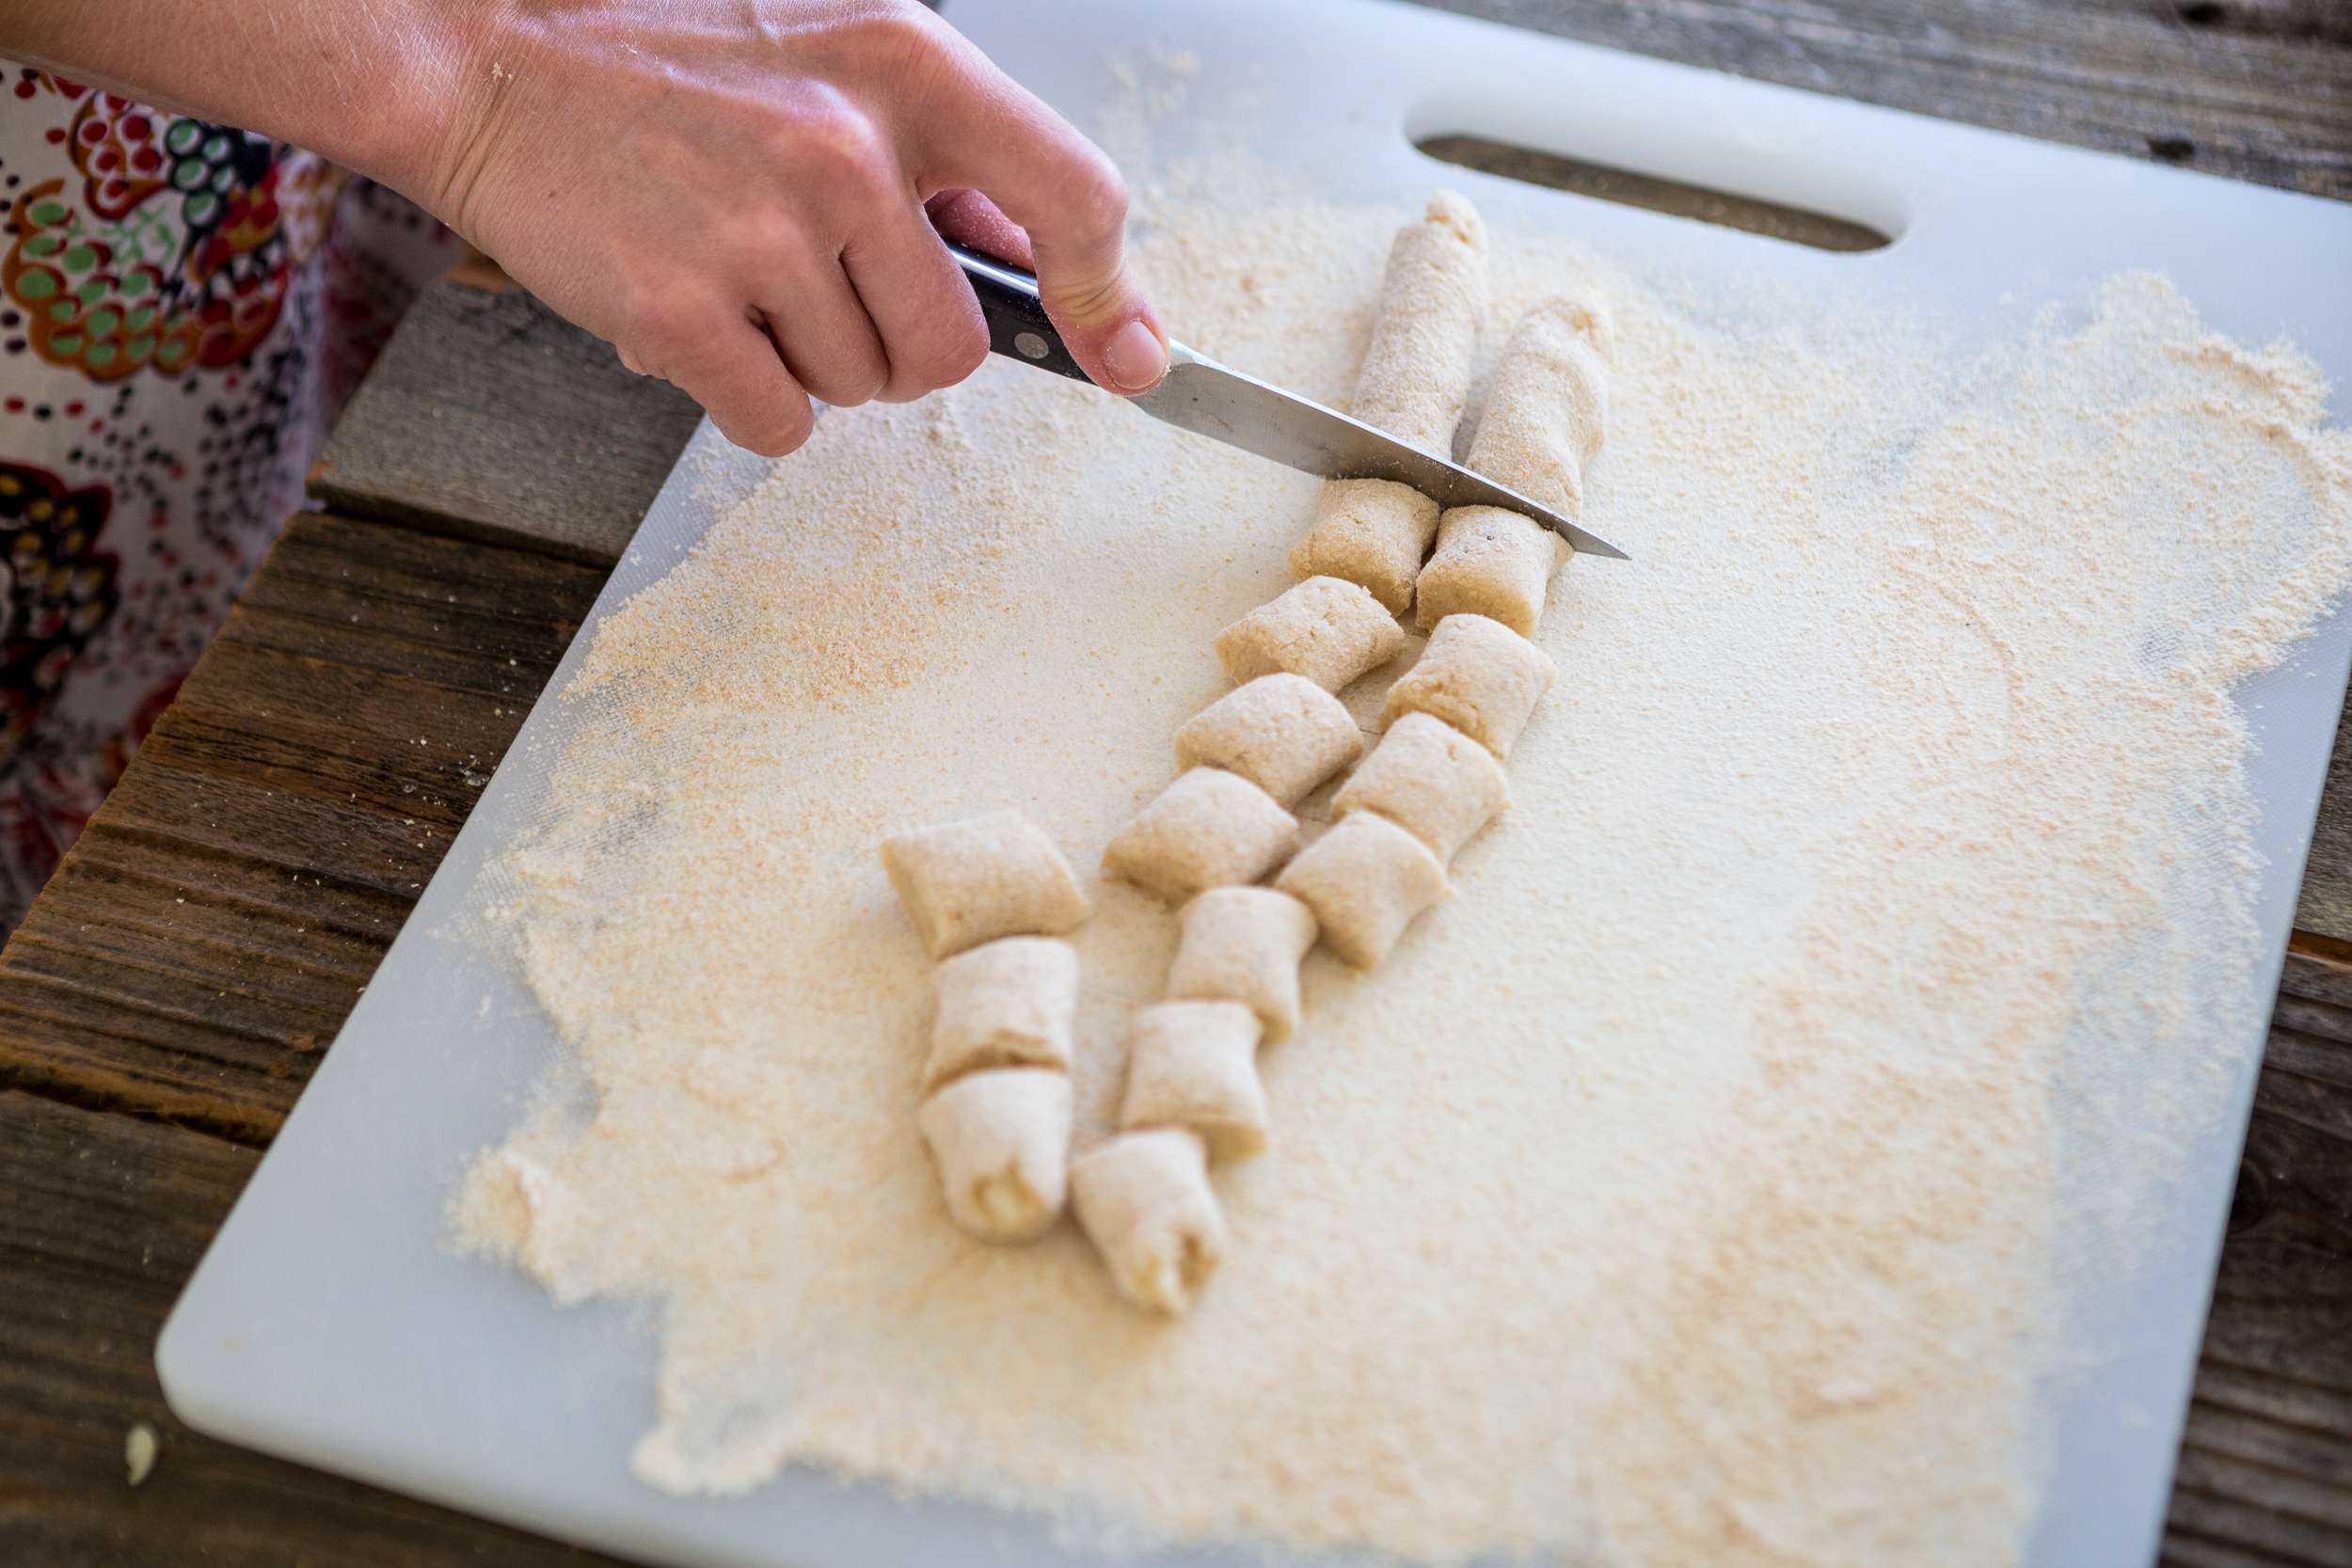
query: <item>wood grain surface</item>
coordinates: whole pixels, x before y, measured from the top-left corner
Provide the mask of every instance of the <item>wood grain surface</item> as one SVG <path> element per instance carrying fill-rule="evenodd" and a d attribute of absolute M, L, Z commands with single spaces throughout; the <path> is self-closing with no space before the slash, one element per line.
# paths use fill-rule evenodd
<path fill-rule="evenodd" d="M 151 1348 L 163 1315 L 503 752 L 694 422 L 691 406 L 524 295 L 441 289 L 410 318 L 333 441 L 317 484 L 341 514 L 295 518 L 174 706 L 0 958 L 0 1563 L 34 1568 L 164 1564 L 581 1563 L 604 1560 L 201 1438 L 172 1422 L 155 1387 Z M 2352 196 L 2352 8 L 2312 0 L 2175 5 L 2136 0 L 1449 0 L 1453 8 L 1701 65 L 2334 197 Z M 2183 1568 L 2352 1567 L 2352 746 L 2332 773 L 2276 1015 L 2172 1498 L 2163 1560 Z M 125 1433 L 142 1421 L 162 1436 L 160 1463 L 137 1489 L 122 1467 Z"/>

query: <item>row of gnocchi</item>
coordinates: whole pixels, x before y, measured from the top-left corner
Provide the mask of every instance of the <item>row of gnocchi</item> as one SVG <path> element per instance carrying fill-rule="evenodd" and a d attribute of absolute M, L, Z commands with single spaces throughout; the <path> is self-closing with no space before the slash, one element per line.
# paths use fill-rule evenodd
<path fill-rule="evenodd" d="M 1118 1132 L 1072 1162 L 1070 1062 L 1079 965 L 1062 935 L 1087 917 L 1088 903 L 1061 853 L 1042 832 L 1013 812 L 900 834 L 883 846 L 883 863 L 935 958 L 939 1006 L 919 1122 L 957 1224 L 987 1241 L 1018 1242 L 1042 1233 L 1068 1201 L 1129 1301 L 1181 1316 L 1222 1259 L 1227 1237 L 1209 1170 L 1265 1147 L 1267 1110 L 1256 1053 L 1300 1028 L 1299 964 L 1317 942 L 1358 970 L 1376 968 L 1417 917 L 1447 897 L 1454 854 L 1511 801 L 1502 763 L 1558 671 L 1532 638 L 1565 545 L 1529 518 L 1489 506 L 1445 511 L 1405 485 L 1361 479 L 1326 485 L 1312 530 L 1289 557 L 1297 585 L 1220 633 L 1216 653 L 1235 689 L 1183 725 L 1174 740 L 1179 774 L 1104 849 L 1103 871 L 1182 908 L 1182 932 L 1163 1001 L 1135 1018 Z M 1485 230 L 1467 201 L 1441 192 L 1392 248 L 1374 339 L 1356 394 L 1358 415 L 1436 451 L 1451 447 L 1486 307 Z M 1600 448 L 1610 342 L 1606 316 L 1587 301 L 1551 300 L 1528 313 L 1505 348 L 1469 461 L 1491 478 L 1572 515 L 1581 508 L 1582 472 Z M 1373 752 L 1338 693 L 1406 650 L 1406 613 L 1431 634 L 1415 664 L 1390 689 Z M 1333 825 L 1303 848 L 1295 807 L 1351 767 L 1329 804 Z"/>

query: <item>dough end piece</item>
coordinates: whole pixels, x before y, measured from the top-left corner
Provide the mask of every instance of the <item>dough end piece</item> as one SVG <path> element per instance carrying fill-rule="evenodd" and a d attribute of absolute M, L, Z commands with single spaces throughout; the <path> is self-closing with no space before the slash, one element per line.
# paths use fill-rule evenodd
<path fill-rule="evenodd" d="M 959 1227 L 981 1241 L 1015 1244 L 1033 1240 L 1050 1227 L 1062 1209 L 1066 1193 L 1073 1106 L 1069 1075 L 1048 1069 L 1020 1068 L 980 1071 L 956 1080 L 929 1098 L 918 1114 L 918 1128 L 934 1162 L 951 1217 Z"/>
<path fill-rule="evenodd" d="M 1205 1147 L 1198 1136 L 1183 1129 L 1161 1129 L 1120 1134 L 1074 1162 L 1071 1178 L 1074 1208 L 1081 1226 L 1104 1257 L 1119 1292 L 1133 1305 L 1178 1318 L 1186 1313 L 1225 1255 L 1226 1234 L 1220 1208 L 1208 1182 Z"/>
<path fill-rule="evenodd" d="M 1447 616 L 1459 613 L 1484 614 L 1525 637 L 1533 637 L 1543 610 L 1550 578 L 1572 552 L 1559 535 L 1521 515 L 1492 506 L 1453 508 L 1441 515 L 1436 549 L 1417 582 L 1415 620 L 1423 629 L 1433 628 Z"/>

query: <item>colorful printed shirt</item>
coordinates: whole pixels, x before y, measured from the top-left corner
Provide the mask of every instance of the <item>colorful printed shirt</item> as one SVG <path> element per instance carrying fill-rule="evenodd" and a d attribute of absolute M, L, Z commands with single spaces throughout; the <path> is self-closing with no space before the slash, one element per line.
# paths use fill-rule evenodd
<path fill-rule="evenodd" d="M 319 441 L 414 294 L 465 252 L 461 241 L 405 200 L 303 151 L 236 130 L 156 110 L 19 66 L 0 101 L 0 198 L 7 206 L 0 270 L 0 929 L 11 928 L 169 701 L 290 512 L 304 504 L 302 483 Z"/>

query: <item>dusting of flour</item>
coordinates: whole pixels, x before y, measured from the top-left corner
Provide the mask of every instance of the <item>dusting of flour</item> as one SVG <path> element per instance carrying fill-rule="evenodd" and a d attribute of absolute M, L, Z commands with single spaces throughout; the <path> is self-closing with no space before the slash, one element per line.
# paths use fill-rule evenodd
<path fill-rule="evenodd" d="M 920 404 L 834 412 L 680 566 L 596 629 L 545 827 L 496 869 L 501 922 L 591 1093 L 535 1114 L 473 1168 L 454 1210 L 469 1244 L 520 1263 L 562 1303 L 615 1295 L 662 1307 L 659 1416 L 634 1460 L 644 1480 L 677 1493 L 744 1492 L 794 1464 L 1052 1515 L 1074 1538 L 1351 1546 L 1436 1562 L 1513 1552 L 1574 1562 L 1986 1565 L 2016 1560 L 2041 1485 L 2041 1378 L 2067 1290 L 2106 1262 L 2171 1147 L 2212 1118 L 2259 1006 L 2244 724 L 2227 693 L 2304 633 L 2352 569 L 2352 439 L 2323 427 L 2323 385 L 2305 359 L 2217 341 L 2163 279 L 2128 276 L 1998 349 L 1953 360 L 1938 329 L 1791 295 L 1742 315 L 1661 299 L 1604 257 L 1496 228 L 1497 331 L 1545 293 L 1597 289 L 1621 325 L 1610 447 L 1588 479 L 1587 520 L 1635 558 L 1569 566 L 1539 637 L 1565 673 L 1511 759 L 1515 807 L 1458 857 L 1457 893 L 1368 978 L 1311 958 L 1303 1036 L 1265 1054 L 1271 1150 L 1218 1178 L 1233 1243 L 1199 1310 L 1179 1324 L 1126 1308 L 1067 1224 L 1030 1249 L 980 1246 L 948 1224 L 914 1130 L 930 968 L 873 854 L 898 828 L 1011 805 L 1045 826 L 1083 866 L 1173 771 L 1166 736 L 1220 691 L 1214 632 L 1288 585 L 1282 556 L 1311 519 L 1316 483 L 1166 430 L 1089 389 L 1002 361 Z M 1155 186 L 1140 259 L 1178 335 L 1224 360 L 1338 402 L 1361 353 L 1391 231 L 1414 210 L 1328 206 L 1230 167 Z M 1174 920 L 1140 895 L 1105 885 L 1082 932 L 1081 1141 L 1106 1132 L 1125 1017 L 1158 993 Z"/>

